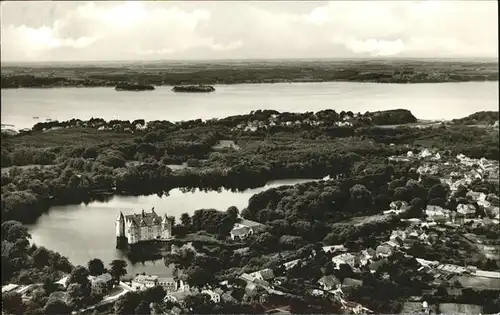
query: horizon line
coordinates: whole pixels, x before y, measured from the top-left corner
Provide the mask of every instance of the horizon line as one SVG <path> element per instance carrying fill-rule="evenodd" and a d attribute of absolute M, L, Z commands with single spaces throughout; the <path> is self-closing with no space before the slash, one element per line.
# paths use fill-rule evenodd
<path fill-rule="evenodd" d="M 375 61 L 396 60 L 442 60 L 465 61 L 494 61 L 498 63 L 498 57 L 415 57 L 393 56 L 380 56 L 378 57 L 342 57 L 320 58 L 242 58 L 220 59 L 157 59 L 145 60 L 135 59 L 113 60 L 78 60 L 56 61 L 38 60 L 40 61 L 1 61 L 0 65 L 15 64 L 58 64 L 79 63 L 83 64 L 102 63 L 143 63 L 176 62 L 209 63 L 207 62 L 230 62 L 253 61 L 268 61 L 272 62 L 281 61 L 313 61 L 358 60 L 371 60 Z"/>

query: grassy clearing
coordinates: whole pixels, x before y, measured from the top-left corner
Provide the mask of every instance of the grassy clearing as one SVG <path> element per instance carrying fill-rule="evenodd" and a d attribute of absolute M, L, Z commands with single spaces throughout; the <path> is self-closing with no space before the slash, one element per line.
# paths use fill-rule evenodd
<path fill-rule="evenodd" d="M 479 277 L 473 276 L 459 276 L 455 279 L 453 280 L 458 280 L 462 285 L 464 288 L 485 289 L 493 290 L 494 289 L 500 289 L 500 279 L 496 278 Z"/>
<path fill-rule="evenodd" d="M 439 304 L 439 311 L 443 314 L 481 314 L 483 310 L 483 308 L 479 305 L 467 304 L 445 303 L 441 303 L 443 304 Z"/>
<path fill-rule="evenodd" d="M 359 226 L 364 224 L 371 223 L 380 222 L 386 220 L 391 215 L 378 214 L 380 215 L 366 216 L 362 216 L 354 217 L 335 224 L 344 225 L 352 225 Z"/>

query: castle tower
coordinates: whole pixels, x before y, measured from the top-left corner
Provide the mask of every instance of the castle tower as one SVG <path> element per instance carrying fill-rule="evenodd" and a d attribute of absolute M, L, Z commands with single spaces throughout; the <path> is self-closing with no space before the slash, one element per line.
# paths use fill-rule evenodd
<path fill-rule="evenodd" d="M 163 238 L 171 238 L 172 234 L 172 230 L 171 221 L 168 217 L 167 214 L 165 214 L 162 220 L 162 234 Z"/>
<path fill-rule="evenodd" d="M 116 245 L 117 248 L 122 248 L 127 245 L 127 238 L 125 234 L 125 218 L 122 212 L 120 212 L 120 214 L 116 220 L 115 222 L 116 236 L 117 240 Z"/>
<path fill-rule="evenodd" d="M 121 211 L 115 223 L 116 232 L 116 236 L 119 237 L 124 237 L 125 235 L 125 220 L 124 216 L 122 212 Z"/>

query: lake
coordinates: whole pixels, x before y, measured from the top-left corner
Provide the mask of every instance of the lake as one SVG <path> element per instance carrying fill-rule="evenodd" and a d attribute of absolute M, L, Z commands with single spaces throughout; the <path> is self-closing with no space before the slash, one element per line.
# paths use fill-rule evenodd
<path fill-rule="evenodd" d="M 115 221 L 121 210 L 125 214 L 139 213 L 143 209 L 149 212 L 153 206 L 156 212 L 161 216 L 166 213 L 170 216 L 175 216 L 178 223 L 181 213 L 193 214 L 195 210 L 203 208 L 213 208 L 224 211 L 229 207 L 234 205 L 241 210 L 246 207 L 251 196 L 267 189 L 284 185 L 291 185 L 311 181 L 313 179 L 287 179 L 268 182 L 264 187 L 246 190 L 242 192 L 232 192 L 228 190 L 206 192 L 198 190 L 192 192 L 184 193 L 179 189 L 174 189 L 170 191 L 168 196 L 159 197 L 158 195 L 140 196 L 113 196 L 108 202 L 92 202 L 88 204 L 57 206 L 51 208 L 48 213 L 41 216 L 34 225 L 27 225 L 33 242 L 39 246 L 43 246 L 67 256 L 72 263 L 86 265 L 91 258 L 100 258 L 106 265 L 114 259 L 124 259 L 128 261 L 129 267 L 129 275 L 143 272 L 167 277 L 171 275 L 171 270 L 165 266 L 162 260 L 154 262 L 139 263 L 132 266 L 123 253 L 116 249 Z"/>
<path fill-rule="evenodd" d="M 204 119 L 217 118 L 240 114 L 246 114 L 253 110 L 262 109 L 270 109 L 293 112 L 316 111 L 327 109 L 361 112 L 401 108 L 410 110 L 418 119 L 449 119 L 465 117 L 473 112 L 487 110 L 498 111 L 498 82 L 431 83 L 427 84 L 389 84 L 346 82 L 326 82 L 322 83 L 295 83 L 216 85 L 216 93 L 173 93 L 168 86 L 158 87 L 155 91 L 133 92 L 116 91 L 112 88 L 58 88 L 36 89 L 2 89 L 1 123 L 14 125 L 16 129 L 29 128 L 38 122 L 52 119 L 61 121 L 76 118 L 84 120 L 94 117 L 109 119 L 135 120 L 135 119 L 176 121 L 200 118 Z"/>

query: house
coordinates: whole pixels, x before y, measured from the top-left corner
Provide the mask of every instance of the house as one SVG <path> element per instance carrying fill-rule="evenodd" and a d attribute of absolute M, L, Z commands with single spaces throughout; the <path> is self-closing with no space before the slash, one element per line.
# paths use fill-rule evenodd
<path fill-rule="evenodd" d="M 241 227 L 239 228 L 233 228 L 230 232 L 230 236 L 232 240 L 240 240 L 245 238 L 249 235 L 252 235 L 253 233 L 253 232 L 250 228 L 246 227 Z"/>
<path fill-rule="evenodd" d="M 205 290 L 201 291 L 202 294 L 206 294 L 209 295 L 211 300 L 216 304 L 220 302 L 221 296 L 223 292 L 219 289 L 212 290 L 208 289 L 209 290 Z"/>
<path fill-rule="evenodd" d="M 256 294 L 258 290 L 257 285 L 251 282 L 248 282 L 245 288 L 245 290 L 246 294 L 250 295 L 254 295 Z"/>
<path fill-rule="evenodd" d="M 377 255 L 376 251 L 371 248 L 369 248 L 364 250 L 358 255 L 359 261 L 361 265 L 365 265 L 375 257 L 377 256 Z"/>
<path fill-rule="evenodd" d="M 408 207 L 408 203 L 404 201 L 393 201 L 392 203 L 391 201 L 390 208 L 392 210 L 403 210 L 407 208 Z"/>
<path fill-rule="evenodd" d="M 399 230 L 395 230 L 391 232 L 390 240 L 395 240 L 393 239 L 399 238 L 403 240 L 407 237 L 407 233 L 405 231 Z"/>
<path fill-rule="evenodd" d="M 364 281 L 351 278 L 345 278 L 342 284 L 342 290 L 344 293 L 348 293 L 350 292 L 354 289 L 361 287 Z"/>
<path fill-rule="evenodd" d="M 295 259 L 297 260 L 293 260 L 285 263 L 282 265 L 284 266 L 286 270 L 288 270 L 292 268 L 298 264 L 300 260 L 301 259 Z"/>
<path fill-rule="evenodd" d="M 165 289 L 166 292 L 173 292 L 178 290 L 178 283 L 172 278 L 158 278 L 157 280 L 157 284 L 161 286 Z"/>
<path fill-rule="evenodd" d="M 448 218 L 448 216 L 443 208 L 436 206 L 428 205 L 425 211 L 425 213 L 431 221 L 439 222 L 443 222 L 444 223 Z"/>
<path fill-rule="evenodd" d="M 230 233 L 231 237 L 234 241 L 237 237 L 240 239 L 245 237 L 249 235 L 252 235 L 260 231 L 264 228 L 264 225 L 260 223 L 253 221 L 244 219 L 240 219 L 240 222 L 236 223 Z"/>
<path fill-rule="evenodd" d="M 328 291 L 332 290 L 338 287 L 341 283 L 339 279 L 332 275 L 327 275 L 329 276 L 324 276 L 318 280 L 318 285 L 319 283 L 323 290 Z"/>
<path fill-rule="evenodd" d="M 462 215 L 466 218 L 474 218 L 476 214 L 476 209 L 473 205 L 469 204 L 459 204 L 456 209 L 458 213 Z"/>
<path fill-rule="evenodd" d="M 10 292 L 18 288 L 20 286 L 16 284 L 8 284 L 3 286 L 2 287 L 2 294 Z"/>
<path fill-rule="evenodd" d="M 250 274 L 244 273 L 243 274 L 239 276 L 239 278 L 247 282 L 253 282 L 257 279 L 255 277 Z"/>
<path fill-rule="evenodd" d="M 390 246 L 386 244 L 381 244 L 383 245 L 379 245 L 376 249 L 376 252 L 377 256 L 382 257 L 388 257 L 392 255 L 393 253 L 393 248 Z"/>
<path fill-rule="evenodd" d="M 338 269 L 340 265 L 345 264 L 349 265 L 349 266 L 353 267 L 356 261 L 356 256 L 350 253 L 345 253 L 336 256 L 332 258 L 332 262 L 336 265 L 336 269 Z"/>
<path fill-rule="evenodd" d="M 323 247 L 323 251 L 326 253 L 343 252 L 347 251 L 346 247 L 343 245 L 332 245 L 330 246 L 325 246 Z"/>
<path fill-rule="evenodd" d="M 135 290 L 142 290 L 156 286 L 158 283 L 158 278 L 157 276 L 147 275 L 137 275 L 131 282 L 131 287 Z"/>
<path fill-rule="evenodd" d="M 166 301 L 170 301 L 174 303 L 178 303 L 182 302 L 185 298 L 187 296 L 191 293 L 189 292 L 182 291 L 178 291 L 176 292 L 168 292 L 164 299 Z"/>
<path fill-rule="evenodd" d="M 266 280 L 266 281 L 269 280 L 273 279 L 275 276 L 273 270 L 269 268 L 265 268 L 267 269 L 260 270 L 250 274 L 250 276 L 254 277 L 255 279 Z"/>
<path fill-rule="evenodd" d="M 56 282 L 54 283 L 60 285 L 64 288 L 68 287 L 67 286 L 67 281 L 69 277 L 69 276 L 69 275 L 62 278 Z"/>
<path fill-rule="evenodd" d="M 425 266 L 431 267 L 435 267 L 439 265 L 439 262 L 437 261 L 433 261 L 427 260 L 420 258 L 416 258 L 416 260 L 420 265 Z"/>

